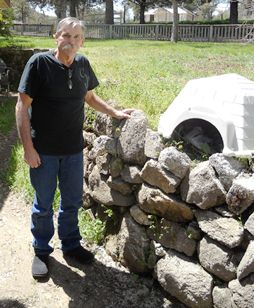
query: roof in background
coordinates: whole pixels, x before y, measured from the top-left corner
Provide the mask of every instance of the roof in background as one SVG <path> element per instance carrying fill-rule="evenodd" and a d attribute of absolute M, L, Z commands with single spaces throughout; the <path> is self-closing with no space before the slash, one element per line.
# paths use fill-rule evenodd
<path fill-rule="evenodd" d="M 146 12 L 144 13 L 148 15 L 153 15 L 155 14 L 157 10 L 162 9 L 167 11 L 171 13 L 172 15 L 173 13 L 173 9 L 168 7 L 162 7 L 158 8 L 150 9 Z M 193 14 L 192 12 L 183 8 L 178 7 L 178 14 L 186 14 L 188 13 Z"/>

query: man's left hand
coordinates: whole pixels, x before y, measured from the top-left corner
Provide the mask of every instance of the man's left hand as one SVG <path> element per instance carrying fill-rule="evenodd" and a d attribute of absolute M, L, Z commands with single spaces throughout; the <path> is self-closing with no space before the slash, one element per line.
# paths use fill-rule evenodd
<path fill-rule="evenodd" d="M 113 117 L 120 120 L 123 119 L 127 119 L 131 117 L 131 113 L 136 109 L 130 108 L 128 109 L 120 110 L 116 110 L 115 115 L 114 113 Z"/>

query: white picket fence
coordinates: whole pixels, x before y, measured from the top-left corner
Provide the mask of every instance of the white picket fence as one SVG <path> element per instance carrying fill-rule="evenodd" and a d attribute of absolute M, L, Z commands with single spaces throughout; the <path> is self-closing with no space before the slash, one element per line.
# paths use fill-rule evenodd
<path fill-rule="evenodd" d="M 86 35 L 87 38 L 107 39 L 136 39 L 159 40 L 170 40 L 172 31 L 172 25 L 165 24 L 143 25 L 137 25 L 139 24 L 131 25 L 126 24 L 124 25 L 85 25 Z M 186 41 L 207 41 L 216 42 L 239 41 L 252 38 L 254 31 L 254 26 L 251 24 L 215 25 L 197 25 L 179 24 L 179 40 Z"/>
<path fill-rule="evenodd" d="M 34 36 L 52 36 L 53 34 L 54 27 L 53 25 L 41 24 L 13 24 L 11 28 L 11 33 L 14 35 Z"/>
<path fill-rule="evenodd" d="M 95 24 L 93 25 L 85 25 L 85 34 L 86 38 L 105 39 L 139 39 L 154 40 L 170 40 L 172 31 L 172 24 L 147 24 L 143 25 L 137 24 L 131 24 L 111 25 Z M 179 40 L 184 41 L 228 42 L 231 41 L 246 41 L 254 38 L 254 24 L 239 24 L 207 25 L 179 24 Z M 13 25 L 12 30 L 13 34 L 20 35 L 51 36 L 53 32 L 53 25 L 34 25 L 24 24 L 22 25 Z"/>

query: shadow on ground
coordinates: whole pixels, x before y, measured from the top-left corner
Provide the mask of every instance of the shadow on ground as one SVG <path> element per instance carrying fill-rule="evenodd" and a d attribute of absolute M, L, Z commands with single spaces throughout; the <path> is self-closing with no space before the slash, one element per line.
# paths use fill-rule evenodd
<path fill-rule="evenodd" d="M 16 300 L 6 299 L 0 299 L 0 308 L 25 308 L 25 305 Z"/>
<path fill-rule="evenodd" d="M 70 297 L 69 308 L 106 308 L 134 308 L 138 307 L 147 308 L 166 308 L 170 307 L 175 308 L 184 308 L 185 306 L 168 297 L 159 286 L 156 280 L 151 279 L 151 277 L 141 277 L 137 275 L 127 273 L 111 267 L 106 266 L 97 260 L 92 264 L 83 266 L 76 264 L 84 275 L 81 275 L 65 265 L 50 257 L 51 277 L 55 285 L 63 288 L 64 292 Z"/>

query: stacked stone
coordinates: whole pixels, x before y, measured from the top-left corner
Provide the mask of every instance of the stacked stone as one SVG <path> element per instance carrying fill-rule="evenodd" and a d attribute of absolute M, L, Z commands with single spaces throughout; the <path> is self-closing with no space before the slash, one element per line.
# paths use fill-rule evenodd
<path fill-rule="evenodd" d="M 94 133 L 84 133 L 87 144 L 85 152 L 85 192 L 86 200 L 90 200 L 89 206 L 103 206 L 118 209 L 122 216 L 118 232 L 107 236 L 105 246 L 109 254 L 127 267 L 133 272 L 138 273 L 152 272 L 165 290 L 189 307 L 254 307 L 254 206 L 254 179 L 245 162 L 232 157 L 226 157 L 222 154 L 214 154 L 207 161 L 196 163 L 192 162 L 189 157 L 172 146 L 165 146 L 157 132 L 149 130 L 147 118 L 142 111 L 134 111 L 130 119 L 119 122 L 102 115 L 97 116 Z"/>

